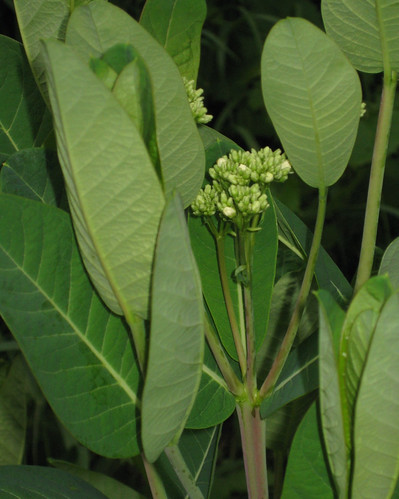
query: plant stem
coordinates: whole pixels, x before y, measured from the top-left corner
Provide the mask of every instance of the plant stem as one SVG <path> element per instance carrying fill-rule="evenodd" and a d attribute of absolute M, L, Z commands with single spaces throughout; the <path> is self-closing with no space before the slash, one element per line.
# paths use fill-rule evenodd
<path fill-rule="evenodd" d="M 327 202 L 327 188 L 319 188 L 319 198 L 317 215 L 312 243 L 304 276 L 293 314 L 290 321 L 281 346 L 268 375 L 259 391 L 259 398 L 262 400 L 271 393 L 283 368 L 295 338 L 306 302 L 310 291 L 315 267 L 322 236 Z"/>
<path fill-rule="evenodd" d="M 230 363 L 227 358 L 222 346 L 216 333 L 209 321 L 208 317 L 205 318 L 205 336 L 209 346 L 230 392 L 236 396 L 241 396 L 243 392 L 243 386 L 241 382 L 237 377 L 232 368 Z"/>
<path fill-rule="evenodd" d="M 179 448 L 175 445 L 171 445 L 166 448 L 164 452 L 167 456 L 169 461 L 173 466 L 174 470 L 185 489 L 190 499 L 205 499 L 200 489 L 195 485 L 195 481 L 188 469 L 185 461 L 180 452 Z"/>
<path fill-rule="evenodd" d="M 391 125 L 397 80 L 397 76 L 396 72 L 390 71 L 385 71 L 377 126 L 372 160 L 363 233 L 359 263 L 354 291 L 356 293 L 361 286 L 369 279 L 372 271 L 377 232 L 384 173 Z"/>
<path fill-rule="evenodd" d="M 141 453 L 142 458 L 146 472 L 147 477 L 153 498 L 156 499 L 168 499 L 163 483 L 154 465 L 146 460 L 144 453 Z"/>
<path fill-rule="evenodd" d="M 266 461 L 266 421 L 261 419 L 259 407 L 252 407 L 252 404 L 247 400 L 236 407 L 238 416 L 241 436 L 243 454 L 249 499 L 268 499 L 268 494 L 267 472 Z"/>
<path fill-rule="evenodd" d="M 218 261 L 220 278 L 227 312 L 236 349 L 240 366 L 241 372 L 244 378 L 246 372 L 246 358 L 242 343 L 239 329 L 236 318 L 233 304 L 229 287 L 226 267 L 224 247 L 224 235 L 217 235 L 216 240 L 217 255 Z"/>

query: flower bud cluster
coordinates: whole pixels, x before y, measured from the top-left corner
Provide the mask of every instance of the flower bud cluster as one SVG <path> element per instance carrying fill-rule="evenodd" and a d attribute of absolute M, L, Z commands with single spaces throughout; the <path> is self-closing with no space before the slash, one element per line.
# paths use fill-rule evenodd
<path fill-rule="evenodd" d="M 260 150 L 242 151 L 232 150 L 229 154 L 218 159 L 215 165 L 209 169 L 209 174 L 212 179 L 212 184 L 205 185 L 205 189 L 201 189 L 197 197 L 191 206 L 194 214 L 198 216 L 211 216 L 217 213 L 223 220 L 232 222 L 240 227 L 246 225 L 255 215 L 259 215 L 265 211 L 269 205 L 265 191 L 272 181 L 284 182 L 292 171 L 290 164 L 280 150 L 273 151 L 268 147 Z"/>
<path fill-rule="evenodd" d="M 203 88 L 195 89 L 194 80 L 189 80 L 184 77 L 183 76 L 183 80 L 188 98 L 193 117 L 196 123 L 202 124 L 206 124 L 212 120 L 213 116 L 207 114 L 207 109 L 203 103 L 204 98 L 203 95 Z"/>

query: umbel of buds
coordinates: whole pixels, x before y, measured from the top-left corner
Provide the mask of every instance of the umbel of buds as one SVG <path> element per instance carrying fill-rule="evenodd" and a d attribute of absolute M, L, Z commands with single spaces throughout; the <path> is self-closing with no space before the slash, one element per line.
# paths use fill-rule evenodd
<path fill-rule="evenodd" d="M 208 172 L 213 182 L 202 188 L 191 206 L 194 215 L 209 217 L 215 215 L 225 221 L 233 223 L 240 229 L 251 227 L 251 222 L 255 216 L 261 215 L 269 206 L 266 191 L 272 181 L 284 182 L 292 171 L 291 166 L 284 154 L 278 149 L 274 151 L 267 147 L 258 151 L 254 149 L 250 151 L 233 150 L 228 154 L 218 159 L 216 163 Z"/>
<path fill-rule="evenodd" d="M 207 114 L 207 109 L 203 103 L 204 99 L 203 94 L 203 88 L 195 89 L 194 80 L 189 80 L 183 76 L 183 79 L 192 114 L 196 123 L 201 124 L 206 124 L 212 120 L 213 116 Z"/>

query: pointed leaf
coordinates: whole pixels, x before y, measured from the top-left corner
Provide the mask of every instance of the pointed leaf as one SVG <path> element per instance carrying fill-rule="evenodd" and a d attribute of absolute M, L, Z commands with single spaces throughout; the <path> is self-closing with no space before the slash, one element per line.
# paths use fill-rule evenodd
<path fill-rule="evenodd" d="M 196 196 L 202 184 L 204 173 L 204 150 L 192 116 L 182 79 L 173 61 L 160 45 L 133 19 L 127 14 L 111 4 L 101 1 L 93 1 L 87 6 L 77 8 L 72 15 L 68 25 L 66 40 L 86 62 L 91 57 L 99 57 L 108 49 L 118 43 L 127 43 L 132 45 L 140 54 L 147 66 L 152 80 L 155 106 L 157 138 L 166 197 L 170 196 L 177 189 L 183 200 L 184 206 L 188 206 Z"/>
<path fill-rule="evenodd" d="M 33 77 L 21 44 L 10 38 L 0 35 L 0 164 L 10 155 L 21 149 L 41 146 L 52 129 L 51 117 L 41 97 Z"/>
<path fill-rule="evenodd" d="M 56 154 L 54 151 L 47 150 L 40 148 L 33 148 L 19 151 L 9 157 L 3 165 L 0 172 L 0 188 L 2 192 L 14 194 L 36 200 L 51 205 L 59 205 L 62 201 L 64 194 L 64 189 L 63 180 Z"/>
<path fill-rule="evenodd" d="M 370 345 L 356 401 L 354 427 L 354 466 L 352 490 L 352 496 L 365 498 L 388 497 L 393 493 L 399 474 L 399 402 L 398 398 L 399 388 L 399 292 L 389 298 L 382 310 Z"/>
<path fill-rule="evenodd" d="M 206 15 L 206 4 L 204 0 L 147 0 L 140 18 L 140 23 L 165 49 L 171 56 L 178 67 L 181 74 L 189 80 L 196 81 L 200 59 L 200 53 L 201 31 Z"/>
<path fill-rule="evenodd" d="M 335 497 L 330 483 L 328 471 L 325 463 L 319 428 L 316 405 L 315 402 L 311 407 L 302 421 L 296 433 L 289 456 L 284 483 L 282 499 L 332 499 Z"/>
<path fill-rule="evenodd" d="M 262 87 L 266 108 L 289 159 L 298 175 L 310 186 L 319 188 L 329 186 L 336 182 L 345 170 L 355 141 L 360 116 L 361 98 L 361 88 L 357 73 L 336 45 L 320 30 L 304 19 L 296 18 L 290 18 L 280 21 L 272 28 L 265 42 L 262 58 Z"/>
<path fill-rule="evenodd" d="M 45 467 L 33 466 L 2 466 L 0 469 L 0 495 L 5 498 L 21 498 L 28 497 L 31 499 L 56 498 L 71 499 L 106 499 L 106 496 L 80 478 L 75 477 L 64 471 Z"/>
<path fill-rule="evenodd" d="M 349 417 L 353 420 L 353 413 L 363 370 L 370 344 L 380 312 L 386 301 L 392 293 L 392 289 L 389 282 L 385 276 L 376 276 L 366 282 L 356 295 L 353 300 L 347 312 L 341 335 L 340 354 L 340 370 L 345 386 L 346 397 L 348 404 Z"/>
<path fill-rule="evenodd" d="M 59 156 L 64 176 L 75 229 L 85 265 L 98 291 L 105 302 L 115 313 L 130 315 L 134 313 L 143 318 L 147 317 L 153 254 L 160 216 L 164 202 L 160 185 L 147 150 L 137 129 L 112 95 L 85 64 L 76 56 L 72 48 L 54 40 L 45 44 L 45 60 L 55 124 Z"/>
<path fill-rule="evenodd" d="M 167 204 L 162 219 L 157 242 L 152 289 L 150 345 L 142 403 L 142 438 L 145 455 L 150 462 L 155 461 L 163 450 L 175 436 L 179 437 L 191 410 L 199 385 L 201 376 L 204 346 L 204 312 L 200 277 L 191 248 L 183 209 L 180 199 L 177 194 Z"/>
<path fill-rule="evenodd" d="M 393 70 L 399 71 L 399 3 L 395 0 L 339 0 L 322 0 L 322 11 L 323 19 L 327 33 L 334 39 L 357 70 L 373 73 L 381 72 L 384 68 L 384 58 Z"/>
<path fill-rule="evenodd" d="M 41 40 L 52 38 L 56 38 L 63 41 L 65 38 L 66 25 L 71 12 L 75 6 L 89 2 L 92 0 L 15 0 L 14 4 L 20 31 L 27 56 L 37 83 L 47 103 L 49 102 L 44 63 L 41 53 L 41 48 L 40 44 Z"/>
<path fill-rule="evenodd" d="M 25 449 L 25 437 L 27 426 L 27 400 L 25 388 L 26 365 L 21 355 L 17 355 L 13 361 L 9 369 L 7 376 L 0 387 L 0 467 L 6 465 L 17 465 L 22 463 Z"/>
<path fill-rule="evenodd" d="M 322 290 L 317 293 L 320 307 L 319 360 L 320 406 L 321 419 L 325 445 L 330 468 L 339 497 L 343 497 L 347 494 L 349 470 L 349 459 L 347 455 L 347 445 L 345 432 L 348 422 L 345 418 L 343 402 L 341 398 L 340 385 L 337 361 L 337 356 L 334 350 L 334 338 L 339 338 L 344 318 L 344 313 L 334 301 L 327 291 Z"/>
<path fill-rule="evenodd" d="M 16 196 L 1 194 L 0 202 L 0 312 L 15 337 L 44 393 L 60 420 L 78 440 L 98 454 L 114 457 L 130 457 L 138 452 L 136 421 L 139 375 L 125 323 L 118 317 L 110 313 L 97 296 L 88 279 L 78 252 L 69 215 L 59 209 Z"/>
<path fill-rule="evenodd" d="M 399 238 L 397 238 L 389 245 L 384 254 L 380 265 L 379 274 L 382 275 L 386 273 L 388 274 L 391 283 L 394 288 L 399 288 Z"/>

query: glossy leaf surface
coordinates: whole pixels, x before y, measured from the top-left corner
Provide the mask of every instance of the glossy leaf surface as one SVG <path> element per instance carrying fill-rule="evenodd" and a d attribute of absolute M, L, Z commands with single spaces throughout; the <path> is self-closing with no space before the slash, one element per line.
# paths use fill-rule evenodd
<path fill-rule="evenodd" d="M 30 200 L 2 193 L 0 201 L 0 311 L 6 323 L 14 335 L 45 395 L 59 419 L 80 442 L 99 454 L 111 457 L 131 457 L 138 452 L 136 421 L 139 375 L 125 323 L 118 317 L 111 314 L 98 297 L 90 283 L 81 261 L 76 244 L 69 215 L 59 209 Z"/>
<path fill-rule="evenodd" d="M 198 390 L 201 376 L 204 346 L 204 312 L 200 277 L 191 248 L 182 203 L 177 194 L 168 203 L 163 214 L 157 241 L 152 282 L 151 329 L 149 349 L 142 403 L 142 438 L 145 455 L 150 462 L 155 461 L 163 450 L 175 436 L 179 436 L 184 427 Z"/>
<path fill-rule="evenodd" d="M 393 70 L 399 71 L 399 4 L 397 0 L 322 0 L 322 11 L 323 19 L 327 33 L 334 39 L 357 70 L 373 73 L 381 72 L 384 67 L 384 59 Z"/>
<path fill-rule="evenodd" d="M 77 57 L 71 47 L 53 41 L 46 44 L 46 66 L 56 131 L 59 157 L 65 179 L 68 197 L 78 241 L 85 265 L 98 291 L 105 302 L 115 313 L 130 315 L 134 313 L 144 318 L 148 315 L 150 281 L 154 248 L 159 221 L 164 202 L 162 191 L 147 150 L 137 129 L 112 95 L 85 64 Z"/>
<path fill-rule="evenodd" d="M 206 16 L 206 2 L 203 0 L 147 0 L 144 7 L 140 20 L 140 24 L 161 44 L 170 55 L 178 67 L 181 74 L 189 80 L 196 81 L 200 59 L 201 29 Z"/>
<path fill-rule="evenodd" d="M 182 198 L 184 206 L 190 204 L 197 194 L 202 184 L 204 173 L 204 150 L 193 119 L 182 80 L 177 68 L 165 50 L 148 34 L 146 30 L 127 14 L 118 8 L 103 1 L 95 0 L 88 5 L 76 9 L 72 15 L 67 29 L 66 42 L 73 47 L 86 62 L 91 57 L 99 57 L 108 49 L 118 43 L 129 43 L 140 53 L 147 66 L 152 80 L 155 106 L 157 138 L 166 198 L 177 189 Z"/>
<path fill-rule="evenodd" d="M 22 149 L 41 146 L 52 128 L 51 117 L 42 99 L 33 77 L 22 45 L 8 37 L 0 35 L 0 163 L 14 153 Z"/>
<path fill-rule="evenodd" d="M 289 159 L 301 179 L 312 187 L 325 187 L 334 184 L 345 170 L 355 141 L 360 114 L 361 98 L 361 88 L 357 73 L 333 41 L 320 30 L 306 20 L 298 18 L 288 18 L 277 23 L 269 33 L 264 46 L 261 69 L 262 75 L 262 88 L 266 108 Z"/>
<path fill-rule="evenodd" d="M 399 238 L 397 238 L 389 245 L 384 254 L 380 265 L 379 274 L 382 275 L 386 273 L 388 274 L 391 283 L 394 288 L 399 288 Z"/>
<path fill-rule="evenodd" d="M 390 497 L 394 490 L 399 473 L 399 402 L 398 398 L 399 388 L 399 293 L 395 292 L 388 300 L 383 308 L 377 323 L 369 349 L 361 380 L 356 402 L 354 425 L 354 466 L 352 490 L 352 496 L 368 499 L 379 497 Z"/>

